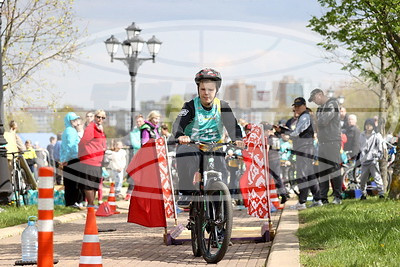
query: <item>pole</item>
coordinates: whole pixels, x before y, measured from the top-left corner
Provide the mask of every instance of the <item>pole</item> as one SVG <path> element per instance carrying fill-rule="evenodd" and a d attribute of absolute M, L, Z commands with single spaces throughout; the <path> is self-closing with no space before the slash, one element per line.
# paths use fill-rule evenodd
<path fill-rule="evenodd" d="M 8 161 L 6 157 L 6 153 L 7 151 L 5 147 L 7 143 L 4 137 L 4 114 L 3 91 L 3 83 L 2 60 L 2 56 L 1 35 L 0 37 L 0 202 L 8 202 L 8 199 L 11 193 L 10 172 L 8 166 Z M 0 33 L 1 31 L 2 22 L 1 17 L 1 5 L 0 7 Z"/>
<path fill-rule="evenodd" d="M 133 131 L 135 124 L 135 114 L 136 110 L 135 103 L 135 90 L 136 74 L 130 73 L 131 77 L 131 123 L 130 128 L 131 132 Z"/>

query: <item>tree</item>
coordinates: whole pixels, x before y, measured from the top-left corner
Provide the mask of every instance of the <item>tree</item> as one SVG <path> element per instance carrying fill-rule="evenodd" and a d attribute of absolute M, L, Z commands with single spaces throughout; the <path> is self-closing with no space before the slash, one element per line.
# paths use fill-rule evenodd
<path fill-rule="evenodd" d="M 184 100 L 182 96 L 180 95 L 171 95 L 166 106 L 166 118 L 165 122 L 170 126 L 173 123 L 181 109 L 184 103 Z M 170 128 L 171 130 L 171 127 L 169 127 Z"/>
<path fill-rule="evenodd" d="M 6 0 L 1 13 L 6 20 L 5 26 L 1 35 L 3 38 L 3 66 L 4 84 L 3 88 L 7 93 L 7 98 L 6 105 L 11 106 L 17 102 L 21 103 L 25 103 L 30 101 L 29 97 L 36 92 L 43 92 L 46 86 L 45 82 L 33 77 L 36 72 L 49 66 L 51 63 L 56 61 L 65 63 L 72 59 L 77 53 L 79 48 L 78 39 L 84 35 L 81 32 L 74 24 L 77 20 L 73 10 L 73 0 Z"/>
<path fill-rule="evenodd" d="M 69 106 L 65 106 L 57 110 L 55 110 L 51 124 L 51 129 L 53 133 L 61 133 L 64 131 L 65 127 L 64 119 L 66 114 L 69 112 L 75 112 L 74 108 L 73 108 Z"/>
<path fill-rule="evenodd" d="M 12 119 L 18 123 L 18 132 L 23 133 L 32 133 L 37 132 L 38 128 L 36 123 L 31 113 L 23 111 L 17 111 L 7 115 L 7 120 L 9 123 Z"/>
<path fill-rule="evenodd" d="M 314 31 L 323 36 L 324 40 L 318 44 L 326 50 L 335 54 L 341 56 L 344 70 L 359 72 L 360 76 L 378 85 L 380 90 L 378 90 L 381 121 L 387 122 L 385 115 L 382 111 L 386 111 L 391 109 L 397 113 L 399 110 L 399 84 L 398 80 L 400 69 L 400 0 L 361 0 L 357 1 L 349 0 L 317 0 L 325 10 L 321 17 L 313 16 L 308 26 Z M 400 180 L 400 170 L 394 170 L 393 180 Z M 389 194 L 393 198 L 399 198 L 400 194 Z M 340 48 L 344 49 L 344 53 L 340 52 Z M 391 192 L 396 191 L 392 187 Z M 395 165 L 395 169 L 400 167 Z"/>

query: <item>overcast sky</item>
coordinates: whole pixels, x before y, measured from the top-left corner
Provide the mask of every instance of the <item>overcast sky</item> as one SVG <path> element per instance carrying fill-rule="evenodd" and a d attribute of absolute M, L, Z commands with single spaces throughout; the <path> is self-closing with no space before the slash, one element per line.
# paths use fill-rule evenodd
<path fill-rule="evenodd" d="M 46 76 L 63 95 L 60 104 L 72 104 L 89 108 L 101 108 L 100 103 L 108 108 L 130 108 L 130 91 L 129 74 L 123 63 L 116 60 L 112 63 L 105 49 L 104 41 L 113 34 L 121 41 L 126 39 L 125 28 L 134 22 L 142 29 L 141 37 L 147 41 L 153 34 L 163 43 L 155 64 L 145 61 L 140 68 L 137 78 L 136 95 L 138 100 L 156 99 L 163 95 L 181 94 L 195 90 L 193 79 L 194 74 L 203 67 L 212 67 L 220 70 L 225 85 L 239 80 L 259 85 L 264 83 L 265 87 L 258 90 L 268 90 L 272 88 L 272 82 L 280 80 L 283 76 L 290 75 L 314 85 L 327 87 L 347 78 L 347 74 L 340 70 L 340 65 L 324 62 L 322 50 L 314 45 L 320 40 L 319 36 L 311 32 L 306 26 L 311 16 L 321 14 L 321 9 L 316 0 L 221 0 L 217 1 L 205 0 L 201 1 L 187 0 L 76 0 L 75 5 L 76 14 L 81 18 L 79 25 L 86 26 L 88 31 L 87 45 L 74 69 L 62 73 L 57 66 L 51 72 L 46 72 Z M 108 103 L 96 101 L 99 97 L 109 99 Z M 148 56 L 144 47 L 143 57 Z"/>

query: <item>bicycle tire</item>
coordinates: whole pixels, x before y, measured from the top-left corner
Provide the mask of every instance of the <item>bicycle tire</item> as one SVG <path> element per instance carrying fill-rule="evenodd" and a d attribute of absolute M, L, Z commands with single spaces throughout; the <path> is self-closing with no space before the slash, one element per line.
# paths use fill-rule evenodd
<path fill-rule="evenodd" d="M 199 257 L 201 256 L 201 252 L 197 237 L 198 233 L 199 218 L 198 215 L 198 202 L 192 202 L 190 208 L 189 216 L 191 225 L 190 224 L 191 236 L 192 252 L 195 257 Z"/>
<path fill-rule="evenodd" d="M 223 259 L 227 251 L 230 241 L 232 229 L 233 217 L 233 212 L 230 193 L 228 188 L 222 181 L 217 181 L 212 183 L 211 183 L 205 191 L 205 198 L 200 207 L 199 217 L 198 240 L 203 258 L 208 263 L 216 263 Z"/>
<path fill-rule="evenodd" d="M 19 171 L 15 169 L 14 168 L 12 177 L 13 187 L 13 193 L 15 198 L 15 202 L 17 207 L 20 207 L 20 185 L 18 177 L 19 176 L 18 172 Z"/>

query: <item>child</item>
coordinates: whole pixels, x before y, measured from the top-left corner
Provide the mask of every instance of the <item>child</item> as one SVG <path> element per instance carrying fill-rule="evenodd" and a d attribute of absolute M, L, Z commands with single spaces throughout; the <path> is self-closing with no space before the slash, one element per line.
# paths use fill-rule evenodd
<path fill-rule="evenodd" d="M 125 168 L 127 163 L 126 158 L 126 151 L 122 149 L 123 145 L 122 141 L 117 141 L 111 155 L 110 166 L 115 182 L 115 195 L 122 198 L 121 192 L 122 188 L 123 178 L 123 172 Z"/>
<path fill-rule="evenodd" d="M 367 195 L 366 185 L 369 178 L 372 176 L 374 180 L 377 185 L 378 193 L 380 198 L 384 198 L 383 183 L 380 172 L 379 165 L 379 160 L 382 158 L 384 150 L 383 145 L 383 139 L 380 133 L 375 133 L 374 128 L 375 124 L 373 119 L 367 119 L 364 125 L 364 132 L 361 133 L 360 138 L 360 158 L 361 170 L 360 185 L 362 193 L 361 200 L 365 200 Z"/>

